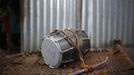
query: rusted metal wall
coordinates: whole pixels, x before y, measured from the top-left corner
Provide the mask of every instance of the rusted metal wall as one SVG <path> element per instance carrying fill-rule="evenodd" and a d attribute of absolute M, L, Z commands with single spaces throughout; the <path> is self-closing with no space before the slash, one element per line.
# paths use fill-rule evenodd
<path fill-rule="evenodd" d="M 125 45 L 134 45 L 134 39 L 133 41 L 134 35 L 133 36 L 134 30 L 134 4 L 134 0 L 24 0 L 24 16 L 22 34 L 22 51 L 26 52 L 30 52 L 37 51 L 39 48 L 40 50 L 41 37 L 44 36 L 50 32 L 54 29 L 58 28 L 63 29 L 67 27 L 71 27 L 75 29 L 77 28 L 81 28 L 85 30 L 88 35 L 91 36 L 91 46 L 95 48 L 106 48 L 111 46 L 111 41 L 114 39 L 121 39 Z M 77 20 L 79 20 L 77 14 L 79 12 L 76 12 L 78 8 L 76 7 L 78 7 L 77 3 L 81 4 L 82 15 L 81 22 L 82 24 L 77 23 Z M 82 3 L 76 2 L 78 1 L 82 1 Z"/>

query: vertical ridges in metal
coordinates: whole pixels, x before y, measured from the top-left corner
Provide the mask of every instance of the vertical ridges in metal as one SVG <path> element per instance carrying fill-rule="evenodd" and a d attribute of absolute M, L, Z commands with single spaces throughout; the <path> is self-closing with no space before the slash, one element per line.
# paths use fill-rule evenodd
<path fill-rule="evenodd" d="M 111 26 L 110 28 L 111 24 L 111 15 L 112 17 L 111 12 L 111 0 L 109 0 L 108 4 L 109 2 L 109 10 L 108 8 L 109 13 L 108 24 L 108 36 L 107 37 L 109 42 L 110 40 L 111 42 L 110 36 L 111 31 L 110 33 L 111 30 Z M 110 46 L 110 42 L 111 43 L 110 41 L 108 44 L 108 46 Z"/>
<path fill-rule="evenodd" d="M 77 17 L 77 12 L 76 14 L 77 8 L 77 1 L 79 0 L 24 0 L 24 19 L 22 37 L 22 47 L 24 52 L 32 52 L 37 50 L 40 46 L 41 40 L 40 40 L 42 36 L 44 36 L 54 29 L 57 28 L 63 29 L 67 27 L 72 27 L 73 29 L 80 28 L 84 29 L 89 36 L 91 35 L 91 47 L 100 48 L 104 48 L 109 47 L 113 44 L 110 42 L 114 39 L 121 39 L 122 42 L 126 45 L 134 45 L 134 39 L 133 41 L 134 35 L 133 36 L 134 30 L 134 14 L 133 16 L 134 11 L 133 6 L 134 8 L 134 1 L 132 0 L 81 0 L 82 5 L 81 16 L 82 14 L 81 21 L 82 21 L 81 26 L 76 25 Z"/>
<path fill-rule="evenodd" d="M 40 20 L 40 2 L 41 1 L 37 0 L 37 49 L 39 49 L 40 41 L 40 37 L 41 39 L 40 34 L 40 25 L 41 27 Z"/>
<path fill-rule="evenodd" d="M 88 6 L 88 14 L 89 12 L 88 19 L 88 27 L 87 25 L 88 29 L 87 34 L 88 34 L 91 40 L 91 43 L 93 43 L 93 36 L 90 34 L 93 34 L 93 0 L 88 0 L 89 5 Z M 91 47 L 93 47 L 92 44 Z"/>
<path fill-rule="evenodd" d="M 65 29 L 66 25 L 66 16 L 65 16 L 67 12 L 66 13 L 67 3 L 66 5 L 67 1 L 66 3 L 67 0 L 64 0 L 63 7 L 64 7 L 63 12 L 63 29 Z"/>
<path fill-rule="evenodd" d="M 74 28 L 72 27 L 73 23 L 73 17 L 75 16 L 72 16 L 73 12 L 73 7 L 72 9 L 74 1 L 72 1 L 70 0 L 70 4 L 69 2 L 70 5 L 69 14 L 70 12 L 69 17 L 69 27 Z"/>
<path fill-rule="evenodd" d="M 61 11 L 60 6 L 60 0 L 57 0 L 57 25 L 56 26 L 58 27 L 55 27 L 59 29 L 60 27 L 59 28 L 60 22 L 60 9 Z"/>
<path fill-rule="evenodd" d="M 106 43 L 105 38 L 105 28 L 104 27 L 106 27 L 106 23 L 105 25 L 106 21 L 105 23 L 106 19 L 106 15 L 105 11 L 106 3 L 105 5 L 106 0 L 103 0 L 103 18 L 102 29 L 103 27 L 102 31 L 102 45 L 103 43 L 102 47 L 106 47 L 103 45 Z"/>
<path fill-rule="evenodd" d="M 127 29 L 128 22 L 127 24 L 128 16 L 128 12 L 127 14 L 128 10 L 128 4 L 127 4 L 129 0 L 127 1 L 128 0 L 123 1 L 125 2 L 125 3 L 124 7 L 125 5 L 124 11 L 125 9 L 125 13 L 124 17 L 125 15 L 124 20 L 125 18 L 124 27 L 124 34 L 123 39 L 124 37 L 124 43 L 127 44 L 126 37 L 128 33 L 126 33 Z M 127 36 L 127 38 L 128 38 L 128 37 Z"/>
<path fill-rule="evenodd" d="M 25 0 L 24 7 L 25 12 L 24 15 L 24 21 L 22 37 L 23 43 L 22 41 L 23 46 L 22 48 L 24 52 L 30 52 L 37 51 L 40 47 L 41 41 L 41 37 L 47 36 L 45 35 L 49 33 L 52 31 L 57 28 L 63 29 L 67 27 L 67 26 L 71 27 L 75 29 L 76 27 L 76 0 Z"/>
<path fill-rule="evenodd" d="M 47 0 L 43 0 L 43 5 L 44 3 L 43 8 L 44 6 L 43 12 L 43 16 L 42 14 L 43 18 L 43 31 L 42 29 L 43 33 L 43 37 L 44 36 L 46 35 L 46 31 L 47 21 Z"/>
<path fill-rule="evenodd" d="M 26 0 L 24 0 L 24 5 L 25 3 L 24 8 L 24 19 L 23 32 L 23 38 L 24 36 L 23 41 L 23 51 L 26 52 L 26 48 L 27 50 L 26 46 L 27 48 L 27 29 L 26 28 L 28 19 L 27 21 L 27 19 L 28 13 L 26 12 L 28 8 L 28 3 L 27 5 L 28 1 Z"/>
<path fill-rule="evenodd" d="M 33 11 L 34 13 L 33 8 L 33 0 L 30 0 L 30 52 L 32 52 L 33 48 Z"/>
<path fill-rule="evenodd" d="M 85 27 L 85 21 L 86 17 L 85 19 L 86 15 L 86 12 L 85 14 L 86 10 L 86 0 L 83 0 L 82 3 L 82 28 L 84 31 Z"/>
<path fill-rule="evenodd" d="M 100 18 L 99 13 L 100 11 L 99 4 L 100 6 L 99 1 L 101 0 L 97 0 L 97 12 L 96 10 L 97 16 L 96 14 L 97 18 L 96 31 L 96 47 L 99 47 L 99 16 Z"/>
<path fill-rule="evenodd" d="M 55 0 L 50 0 L 50 33 L 52 31 L 53 27 L 53 15 L 54 17 L 53 12 L 54 14 L 53 10 L 54 10 L 53 4 L 54 6 L 53 1 Z"/>
<path fill-rule="evenodd" d="M 132 38 L 133 40 L 132 36 L 133 32 L 132 33 L 133 27 L 133 18 L 134 20 L 133 16 L 134 18 L 133 13 L 133 0 L 130 0 L 130 29 L 129 34 L 130 32 L 129 37 L 130 35 L 129 40 L 129 44 L 133 44 L 132 41 L 133 43 Z"/>
<path fill-rule="evenodd" d="M 115 1 L 113 3 L 115 4 L 113 8 L 113 23 L 114 21 L 113 26 L 113 31 L 114 29 L 113 34 L 113 39 L 117 39 L 117 37 L 116 33 L 117 33 L 116 29 L 117 25 L 116 26 L 117 18 L 117 9 L 116 11 L 117 7 L 117 1 L 116 0 L 112 0 Z"/>
<path fill-rule="evenodd" d="M 77 24 L 76 28 L 78 29 L 82 29 L 82 25 L 81 27 L 82 22 L 81 24 L 82 18 L 82 0 L 76 0 L 76 22 Z"/>

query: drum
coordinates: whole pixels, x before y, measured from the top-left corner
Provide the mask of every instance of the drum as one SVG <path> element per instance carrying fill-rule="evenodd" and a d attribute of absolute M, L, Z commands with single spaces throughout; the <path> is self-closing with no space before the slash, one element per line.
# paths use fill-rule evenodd
<path fill-rule="evenodd" d="M 69 41 L 67 37 L 71 38 L 71 39 L 76 46 L 77 44 L 76 37 L 78 37 L 78 39 L 77 39 L 80 43 L 79 47 L 81 51 L 81 52 L 84 56 L 88 51 L 88 50 L 90 47 L 90 41 L 88 37 L 84 31 L 80 30 L 73 31 L 65 30 L 64 32 L 60 31 L 56 32 L 46 36 L 46 37 L 43 38 L 41 46 L 41 53 L 43 57 L 43 59 L 48 66 L 52 68 L 56 68 L 60 66 L 61 63 L 65 63 L 73 61 L 77 59 L 78 57 L 77 53 L 76 52 L 76 48 L 72 45 L 71 41 Z"/>

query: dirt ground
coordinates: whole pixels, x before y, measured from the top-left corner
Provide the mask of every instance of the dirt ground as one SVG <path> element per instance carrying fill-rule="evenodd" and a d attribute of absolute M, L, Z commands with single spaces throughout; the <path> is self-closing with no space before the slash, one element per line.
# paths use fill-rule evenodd
<path fill-rule="evenodd" d="M 62 64 L 60 67 L 56 69 L 52 69 L 47 66 L 48 65 L 43 64 L 43 62 L 40 53 L 25 54 L 15 55 L 9 55 L 5 54 L 2 52 L 0 52 L 1 53 L 0 56 L 0 75 L 67 75 L 73 72 L 81 69 L 79 65 L 80 65 L 79 61 L 76 61 L 65 64 Z M 134 64 L 133 62 L 124 51 L 124 53 L 119 53 L 115 55 L 112 55 L 112 51 L 108 50 L 110 51 L 94 51 L 90 52 L 86 55 L 84 59 L 87 65 L 92 66 L 102 61 L 107 57 L 105 56 L 109 57 L 108 62 L 105 67 L 103 67 L 98 70 L 91 72 L 93 73 L 88 73 L 84 75 L 134 75 Z"/>

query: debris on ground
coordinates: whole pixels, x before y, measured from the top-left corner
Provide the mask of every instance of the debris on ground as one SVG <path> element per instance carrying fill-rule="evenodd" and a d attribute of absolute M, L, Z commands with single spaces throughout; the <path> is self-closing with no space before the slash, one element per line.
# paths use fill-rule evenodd
<path fill-rule="evenodd" d="M 10 57 L 7 55 L 4 56 L 6 57 L 1 57 L 0 60 L 1 61 L 3 62 L 0 62 L 0 75 L 41 75 L 39 74 L 46 75 L 53 75 L 51 74 L 58 75 L 64 75 L 69 74 L 76 71 L 81 69 L 79 65 L 81 64 L 77 61 L 66 64 L 62 64 L 59 68 L 55 69 L 52 69 L 48 67 L 48 66 L 44 64 L 40 64 L 40 62 L 39 62 L 41 58 L 41 57 L 38 53 L 36 54 L 26 55 L 22 55 L 16 56 L 12 58 L 8 58 Z M 92 51 L 94 52 L 89 52 L 89 55 L 88 53 L 86 57 L 85 55 L 85 60 L 86 64 L 89 64 L 87 65 L 92 66 L 104 60 L 105 59 L 107 55 L 109 55 L 108 64 L 106 64 L 106 65 L 103 69 L 94 71 L 95 72 L 89 73 L 87 74 L 89 75 L 119 75 L 119 73 L 124 73 L 125 75 L 129 74 L 126 72 L 129 72 L 134 73 L 134 66 L 133 62 L 127 55 L 127 54 L 120 53 L 113 56 L 110 55 L 113 55 L 109 53 L 113 53 L 111 51 L 101 52 L 96 52 Z"/>
<path fill-rule="evenodd" d="M 82 69 L 80 66 L 80 62 L 78 61 L 71 62 L 66 64 L 62 64 L 59 68 L 55 69 L 50 68 L 46 65 L 44 63 L 42 59 L 42 57 L 40 53 L 23 54 L 11 55 L 4 54 L 4 52 L 0 52 L 3 54 L 0 54 L 0 75 L 67 75 L 76 71 L 78 71 Z M 107 50 L 101 51 L 94 51 L 94 50 L 89 52 L 84 58 L 86 64 L 90 67 L 91 67 L 103 61 L 108 57 L 108 58 L 107 62 L 103 68 L 97 70 L 91 71 L 93 72 L 88 72 L 85 74 L 83 75 L 133 75 L 134 73 L 134 62 L 130 59 L 122 46 L 122 45 L 116 43 L 113 47 Z"/>

